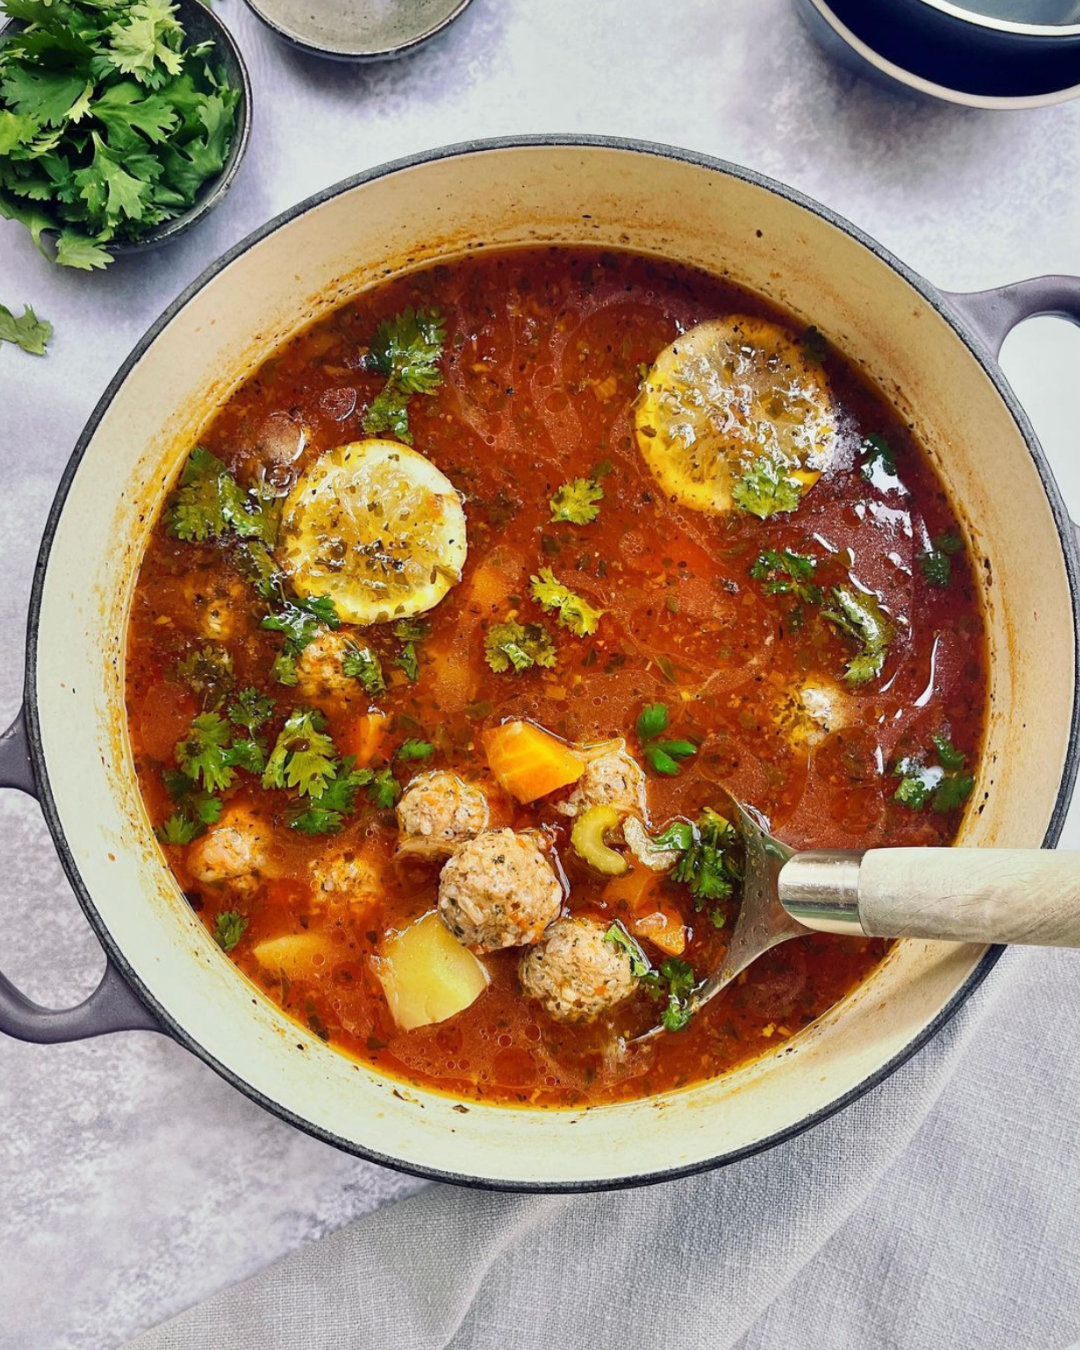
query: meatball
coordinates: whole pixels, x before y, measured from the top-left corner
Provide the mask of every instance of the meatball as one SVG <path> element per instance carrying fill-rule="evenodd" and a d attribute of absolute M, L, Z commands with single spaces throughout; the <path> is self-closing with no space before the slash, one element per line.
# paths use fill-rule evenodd
<path fill-rule="evenodd" d="M 188 603 L 188 611 L 194 616 L 197 629 L 202 636 L 218 641 L 226 641 L 239 635 L 247 628 L 246 607 L 249 601 L 249 588 L 238 578 L 223 578 L 200 572 L 190 578 L 185 587 Z"/>
<path fill-rule="evenodd" d="M 442 869 L 438 891 L 438 911 L 447 928 L 462 943 L 478 954 L 538 941 L 547 926 L 559 916 L 564 891 L 554 869 L 532 838 L 505 829 L 482 833 L 459 848 Z"/>
<path fill-rule="evenodd" d="M 187 867 L 199 881 L 208 884 L 229 883 L 232 889 L 251 889 L 257 882 L 260 873 L 266 871 L 270 863 L 272 832 L 269 826 L 249 809 L 244 807 L 231 807 L 206 833 L 191 844 L 187 856 Z"/>
<path fill-rule="evenodd" d="M 608 1012 L 635 992 L 640 978 L 632 973 L 629 956 L 623 947 L 604 939 L 611 926 L 591 918 L 571 917 L 560 920 L 550 928 L 543 941 L 522 956 L 518 975 L 525 993 L 538 1000 L 550 1016 L 563 1023 L 580 1023 L 594 1020 Z"/>
<path fill-rule="evenodd" d="M 303 698 L 314 701 L 329 698 L 344 698 L 361 692 L 361 687 L 353 677 L 344 674 L 343 660 L 351 640 L 345 632 L 326 630 L 306 646 L 298 658 L 296 668 L 298 692 Z"/>
<path fill-rule="evenodd" d="M 606 752 L 589 761 L 569 798 L 557 807 L 563 814 L 577 816 L 594 805 L 612 806 L 633 815 L 644 816 L 646 811 L 646 782 L 644 772 L 633 757 L 621 747 Z"/>
<path fill-rule="evenodd" d="M 365 909 L 378 899 L 381 890 L 378 872 L 363 855 L 352 850 L 344 850 L 320 857 L 313 867 L 311 877 L 315 908 L 319 909 L 328 904 L 344 904 L 355 910 Z"/>
<path fill-rule="evenodd" d="M 398 803 L 396 810 L 398 824 L 402 835 L 398 854 L 428 857 L 449 856 L 458 846 L 486 829 L 489 823 L 489 803 L 482 789 L 445 770 L 419 774 L 411 780 Z"/>

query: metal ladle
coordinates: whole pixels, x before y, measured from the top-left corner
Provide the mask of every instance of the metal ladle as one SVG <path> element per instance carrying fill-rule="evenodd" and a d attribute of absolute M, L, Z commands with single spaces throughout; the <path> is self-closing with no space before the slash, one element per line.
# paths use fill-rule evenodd
<path fill-rule="evenodd" d="M 687 1004 L 695 1014 L 761 956 L 780 943 L 817 931 L 858 937 L 917 938 L 955 942 L 1080 947 L 1080 853 L 1032 849 L 894 848 L 796 851 L 770 833 L 761 813 L 731 797 L 733 812 L 745 844 L 743 899 L 732 938 L 720 969 L 694 990 Z M 642 1041 L 666 1030 L 659 1024 L 635 1039 Z"/>

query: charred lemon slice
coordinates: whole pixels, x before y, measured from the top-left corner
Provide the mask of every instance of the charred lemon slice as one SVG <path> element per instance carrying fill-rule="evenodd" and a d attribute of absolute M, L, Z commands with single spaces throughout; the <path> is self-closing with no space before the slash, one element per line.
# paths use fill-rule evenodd
<path fill-rule="evenodd" d="M 732 316 L 701 324 L 680 337 L 661 353 L 645 379 L 635 413 L 638 447 L 666 495 L 689 506 L 714 513 L 742 509 L 762 517 L 795 509 L 836 453 L 835 411 L 825 372 L 810 360 L 797 339 L 775 323 L 746 316 Z"/>
<path fill-rule="evenodd" d="M 331 597 L 343 622 L 364 625 L 392 620 L 430 610 L 460 578 L 467 551 L 466 522 L 459 493 L 441 471 L 416 451 L 395 441 L 367 440 L 332 449 L 314 462 L 300 478 L 284 504 L 277 555 L 295 590 L 304 598 Z"/>

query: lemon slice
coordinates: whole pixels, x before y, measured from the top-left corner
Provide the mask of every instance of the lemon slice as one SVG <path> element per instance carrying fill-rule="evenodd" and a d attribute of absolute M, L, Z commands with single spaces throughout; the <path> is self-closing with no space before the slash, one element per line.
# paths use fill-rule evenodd
<path fill-rule="evenodd" d="M 641 452 L 666 495 L 694 508 L 717 513 L 740 508 L 762 516 L 793 510 L 832 460 L 836 445 L 835 410 L 824 370 L 809 360 L 801 344 L 778 324 L 746 316 L 731 316 L 699 325 L 675 340 L 657 359 L 644 382 L 636 410 L 636 433 Z"/>
<path fill-rule="evenodd" d="M 305 598 L 330 596 L 343 622 L 368 625 L 429 611 L 460 579 L 467 552 L 466 523 L 460 496 L 446 476 L 421 454 L 399 442 L 373 439 L 344 445 L 324 454 L 301 476 L 284 504 L 277 552 L 279 561 L 296 591 Z"/>

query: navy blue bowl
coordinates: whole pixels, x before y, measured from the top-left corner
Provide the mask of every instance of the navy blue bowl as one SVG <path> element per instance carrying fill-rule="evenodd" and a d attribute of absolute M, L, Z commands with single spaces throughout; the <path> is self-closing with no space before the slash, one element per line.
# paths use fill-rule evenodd
<path fill-rule="evenodd" d="M 862 74 L 940 98 L 976 106 L 1010 108 L 1051 103 L 1080 95 L 1080 9 L 1075 0 L 1044 0 L 1040 7 L 1041 21 L 1001 16 L 1030 14 L 1033 6 L 1020 0 L 969 0 L 986 6 L 982 11 L 964 8 L 953 0 L 799 0 L 800 9 L 815 36 L 830 53 Z"/>

